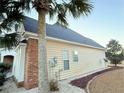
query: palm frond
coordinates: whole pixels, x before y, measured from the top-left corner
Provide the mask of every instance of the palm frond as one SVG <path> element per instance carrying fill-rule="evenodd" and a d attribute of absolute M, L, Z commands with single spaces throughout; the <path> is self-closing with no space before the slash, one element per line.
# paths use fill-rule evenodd
<path fill-rule="evenodd" d="M 31 6 L 31 2 L 34 0 L 19 0 L 22 6 L 22 9 L 28 11 L 30 11 L 32 7 Z"/>
<path fill-rule="evenodd" d="M 57 23 L 63 25 L 61 26 L 67 27 L 68 25 L 67 19 L 65 14 L 61 13 L 60 14 L 59 13 L 57 17 L 58 17 Z"/>
<path fill-rule="evenodd" d="M 76 18 L 80 17 L 81 15 L 85 16 L 86 15 L 87 16 L 90 12 L 91 14 L 91 11 L 93 7 L 93 5 L 88 1 L 90 0 L 72 0 L 68 3 L 65 3 L 65 7 L 67 8 L 70 13 L 70 15 L 71 13 L 73 17 Z"/>
<path fill-rule="evenodd" d="M 24 17 L 23 12 L 22 3 L 18 1 L 12 0 L 0 0 L 0 31 L 1 35 L 3 33 L 5 34 L 4 38 L 2 35 L 0 38 L 0 46 L 4 46 L 6 48 L 11 48 L 9 47 L 14 46 L 16 45 L 18 40 L 17 39 L 17 34 L 13 33 L 12 34 L 7 34 L 8 31 L 10 33 L 10 30 L 11 32 L 14 27 L 15 29 L 14 31 L 18 30 L 17 29 L 16 27 L 22 22 Z"/>
<path fill-rule="evenodd" d="M 0 47 L 10 49 L 13 47 L 18 45 L 20 41 L 20 39 L 18 38 L 20 38 L 19 34 L 15 33 L 10 33 L 12 34 L 5 34 L 5 35 L 0 37 Z"/>
<path fill-rule="evenodd" d="M 91 13 L 91 11 L 93 7 L 93 6 L 90 2 L 90 0 L 61 0 L 61 3 L 55 0 L 21 0 L 17 1 L 13 0 L 0 0 L 0 32 L 4 31 L 2 30 L 11 31 L 13 26 L 16 25 L 20 24 L 20 21 L 21 23 L 24 17 L 23 14 L 24 9 L 25 10 L 31 10 L 31 2 L 34 5 L 35 9 L 39 8 L 37 11 L 41 11 L 39 10 L 40 8 L 41 10 L 45 8 L 49 15 L 50 19 L 53 19 L 55 16 L 57 20 L 57 24 L 58 23 L 66 27 L 67 25 L 68 27 L 68 23 L 67 18 L 68 13 L 72 15 L 74 18 L 78 18 L 83 15 L 84 16 L 86 16 Z"/>
<path fill-rule="evenodd" d="M 50 19 L 54 19 L 52 18 L 57 17 L 57 23 L 62 24 L 64 26 L 68 26 L 67 18 L 66 18 L 69 12 L 69 14 L 70 14 L 75 18 L 79 18 L 81 16 L 88 16 L 88 14 L 90 14 L 92 10 L 93 6 L 90 2 L 89 0 L 69 0 L 69 2 L 68 2 L 65 0 L 60 1 L 63 3 L 59 3 L 55 0 L 50 0 L 51 2 L 50 6 L 51 5 L 48 12 Z"/>
<path fill-rule="evenodd" d="M 10 30 L 13 24 L 22 22 L 24 15 L 23 17 L 23 13 L 20 9 L 21 7 L 20 2 L 18 2 L 11 0 L 0 0 L 0 19 L 1 17 L 0 22 L 0 29 L 9 30 Z"/>

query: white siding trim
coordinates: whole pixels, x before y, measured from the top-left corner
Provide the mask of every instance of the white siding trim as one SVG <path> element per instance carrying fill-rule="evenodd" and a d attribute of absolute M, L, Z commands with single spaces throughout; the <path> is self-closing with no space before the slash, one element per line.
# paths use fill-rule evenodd
<path fill-rule="evenodd" d="M 47 41 L 48 40 L 52 40 L 66 43 L 77 45 L 86 47 L 93 48 L 105 51 L 106 49 L 105 48 L 101 48 L 88 45 L 75 42 L 65 40 L 51 37 L 46 36 Z M 38 34 L 29 32 L 28 32 L 25 33 L 32 36 L 28 37 L 31 38 L 38 39 Z"/>
<path fill-rule="evenodd" d="M 25 33 L 30 35 L 37 36 L 38 36 L 38 34 L 27 31 Z"/>
<path fill-rule="evenodd" d="M 26 46 L 28 44 L 24 43 L 20 43 L 14 50 L 16 51 L 20 46 L 24 46 L 25 45 Z"/>
<path fill-rule="evenodd" d="M 15 53 L 16 55 L 15 51 L 11 50 L 6 50 L 4 49 L 0 51 L 1 53 L 1 60 L 0 61 L 3 62 L 4 56 L 9 55 L 11 55 L 15 57 Z"/>
<path fill-rule="evenodd" d="M 70 41 L 59 39 L 51 37 L 47 37 L 47 40 L 51 40 L 58 41 L 71 44 L 82 46 L 89 47 L 89 48 L 93 48 L 101 50 L 104 50 L 105 52 L 105 48 L 101 48 L 88 45 L 84 44 L 82 44 Z"/>
<path fill-rule="evenodd" d="M 20 43 L 22 44 L 19 44 L 15 50 L 16 51 L 16 55 L 15 60 L 13 66 L 13 71 L 12 71 L 15 78 L 16 78 L 17 82 L 21 82 L 24 81 L 24 74 L 25 70 L 24 72 L 25 68 L 25 56 L 26 44 Z"/>

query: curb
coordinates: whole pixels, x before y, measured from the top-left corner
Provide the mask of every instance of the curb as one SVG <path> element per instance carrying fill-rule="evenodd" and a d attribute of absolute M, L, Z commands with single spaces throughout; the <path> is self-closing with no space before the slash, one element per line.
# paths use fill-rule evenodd
<path fill-rule="evenodd" d="M 94 77 L 88 82 L 88 83 L 86 87 L 86 92 L 89 93 L 90 93 L 89 87 L 90 85 L 93 81 L 94 80 L 99 76 L 101 75 L 99 75 Z"/>
<path fill-rule="evenodd" d="M 90 93 L 89 87 L 92 82 L 98 77 L 106 73 L 101 73 L 103 74 L 100 74 L 92 78 L 88 83 L 86 87 L 86 92 L 89 93 Z"/>

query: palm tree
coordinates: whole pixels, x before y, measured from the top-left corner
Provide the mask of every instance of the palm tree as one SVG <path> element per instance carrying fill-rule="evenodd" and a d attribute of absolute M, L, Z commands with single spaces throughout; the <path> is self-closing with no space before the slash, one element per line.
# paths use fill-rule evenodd
<path fill-rule="evenodd" d="M 46 55 L 46 19 L 46 15 L 49 15 L 50 19 L 53 19 L 55 16 L 57 19 L 57 23 L 62 25 L 64 26 L 68 26 L 67 17 L 68 14 L 75 18 L 79 18 L 82 14 L 83 16 L 85 15 L 87 16 L 91 11 L 93 7 L 89 0 L 59 0 L 61 1 L 53 0 L 19 0 L 22 6 L 22 9 L 26 9 L 31 10 L 30 4 L 34 5 L 33 6 L 33 8 L 35 8 L 38 13 L 38 38 L 39 36 L 38 43 L 38 50 L 39 48 L 38 56 L 39 76 L 38 93 L 50 93 L 49 89 L 48 76 L 47 66 Z M 2 0 L 5 1 L 7 0 Z"/>

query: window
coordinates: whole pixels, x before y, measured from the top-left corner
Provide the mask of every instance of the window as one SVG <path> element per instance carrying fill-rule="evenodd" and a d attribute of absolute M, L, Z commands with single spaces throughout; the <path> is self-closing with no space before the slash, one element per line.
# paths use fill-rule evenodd
<path fill-rule="evenodd" d="M 69 70 L 69 54 L 67 50 L 64 50 L 63 53 L 63 58 L 64 66 L 64 70 Z"/>
<path fill-rule="evenodd" d="M 73 57 L 73 62 L 78 62 L 78 52 L 77 51 L 73 51 L 73 55 L 72 53 Z"/>

